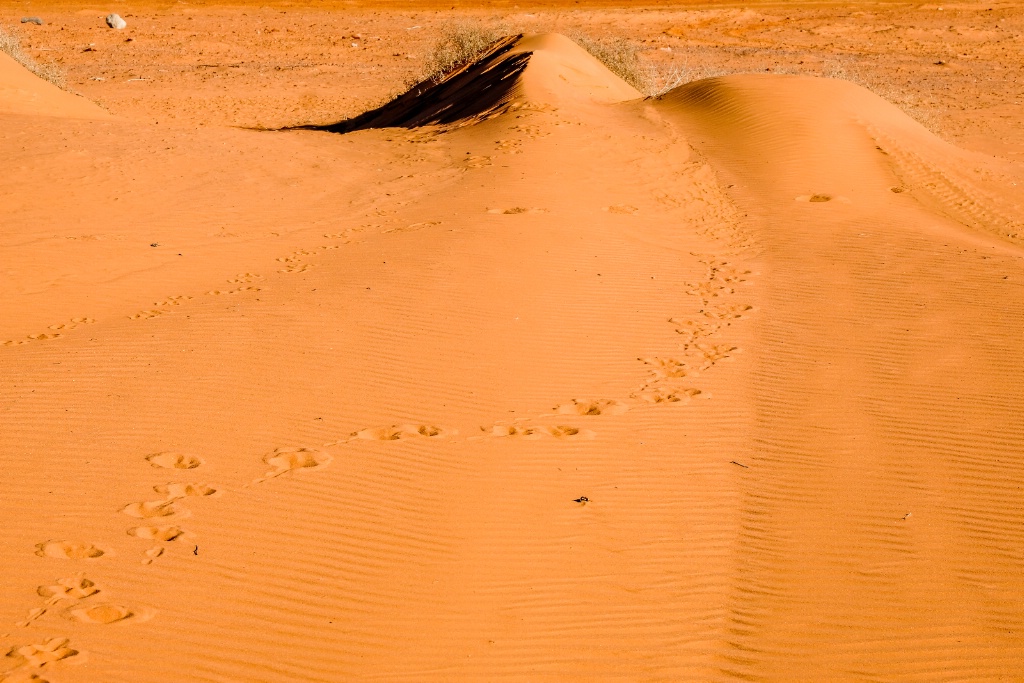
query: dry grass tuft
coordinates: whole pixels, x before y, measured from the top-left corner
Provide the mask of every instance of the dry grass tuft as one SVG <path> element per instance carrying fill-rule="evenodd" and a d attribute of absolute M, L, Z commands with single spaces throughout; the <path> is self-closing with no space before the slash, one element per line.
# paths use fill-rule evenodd
<path fill-rule="evenodd" d="M 55 63 L 39 64 L 22 49 L 19 35 L 16 30 L 7 31 L 0 27 L 0 51 L 7 54 L 37 76 L 53 84 L 62 89 L 68 90 L 65 71 Z"/>
<path fill-rule="evenodd" d="M 641 55 L 642 51 L 639 45 L 625 38 L 595 39 L 580 31 L 572 31 L 568 35 L 571 39 L 600 61 L 610 70 L 635 88 L 646 97 L 659 97 L 673 89 L 690 82 L 716 76 L 725 75 L 727 71 L 702 63 L 694 65 L 689 63 L 660 65 L 648 62 Z"/>
<path fill-rule="evenodd" d="M 440 81 L 445 75 L 474 60 L 487 50 L 493 43 L 506 35 L 507 29 L 501 26 L 488 26 L 474 22 L 463 21 L 449 23 L 442 27 L 440 36 L 427 56 L 422 80 Z"/>
<path fill-rule="evenodd" d="M 890 83 L 870 78 L 850 60 L 832 59 L 825 62 L 822 69 L 821 77 L 846 80 L 869 90 L 898 107 L 909 116 L 934 133 L 938 133 L 938 126 L 932 111 L 924 104 L 920 98 Z"/>
<path fill-rule="evenodd" d="M 623 38 L 606 39 L 602 40 L 595 39 L 580 31 L 572 31 L 567 36 L 600 61 L 611 71 L 645 95 L 651 94 L 656 82 L 649 68 L 644 65 L 639 56 L 639 48 L 632 42 Z"/>

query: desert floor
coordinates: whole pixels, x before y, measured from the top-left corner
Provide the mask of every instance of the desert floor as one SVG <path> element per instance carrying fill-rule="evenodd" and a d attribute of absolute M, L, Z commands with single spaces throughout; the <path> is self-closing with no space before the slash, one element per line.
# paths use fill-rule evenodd
<path fill-rule="evenodd" d="M 114 6 L 28 1 L 0 6 L 0 26 L 17 26 L 32 57 L 64 66 L 74 97 L 0 57 L 0 681 L 647 681 L 984 681 L 1024 679 L 1024 6 L 1013 4 L 657 4 L 629 9 L 603 4 L 272 3 L 258 6 L 119 2 Z M 338 122 L 383 103 L 413 82 L 443 26 L 461 18 L 526 33 L 440 102 L 469 112 L 459 125 L 381 128 L 341 134 L 281 127 Z M 639 41 L 648 64 L 697 80 L 647 100 L 563 35 L 574 32 Z M 129 22 L 120 32 L 102 22 L 114 10 Z M 484 111 L 478 103 L 500 89 L 500 103 Z"/>

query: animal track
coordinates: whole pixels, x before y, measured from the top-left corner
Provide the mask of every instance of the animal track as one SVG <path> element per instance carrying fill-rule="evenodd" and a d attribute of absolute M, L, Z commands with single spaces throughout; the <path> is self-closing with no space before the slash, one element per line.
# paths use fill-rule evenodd
<path fill-rule="evenodd" d="M 70 647 L 70 639 L 63 637 L 56 637 L 37 643 L 13 647 L 5 653 L 5 658 L 21 667 L 31 667 L 38 668 L 52 663 L 70 658 L 80 654 L 80 652 Z"/>
<path fill-rule="evenodd" d="M 23 628 L 46 614 L 50 608 L 60 602 L 65 600 L 75 602 L 96 594 L 101 590 L 93 582 L 81 575 L 75 577 L 59 579 L 52 585 L 42 585 L 37 588 L 37 594 L 46 600 L 43 607 L 32 609 L 24 620 L 16 625 Z"/>
<path fill-rule="evenodd" d="M 133 315 L 127 317 L 132 320 L 149 319 L 155 318 L 163 314 L 165 311 L 157 310 L 145 310 L 137 313 Z"/>
<path fill-rule="evenodd" d="M 492 165 L 491 156 L 468 156 L 465 160 L 468 168 L 480 168 Z"/>
<path fill-rule="evenodd" d="M 160 500 L 162 501 L 141 502 L 131 503 L 124 507 L 121 512 L 130 516 L 141 519 L 150 519 L 174 516 L 180 518 L 184 518 L 190 515 L 189 511 L 176 505 L 175 501 L 171 500 Z"/>
<path fill-rule="evenodd" d="M 705 369 L 710 366 L 721 360 L 729 358 L 732 353 L 740 350 L 736 347 L 728 344 L 700 345 L 698 343 L 695 347 L 703 357 L 705 361 Z"/>
<path fill-rule="evenodd" d="M 612 214 L 631 215 L 636 215 L 639 213 L 639 209 L 634 206 L 623 204 L 618 204 L 605 207 L 601 210 Z"/>
<path fill-rule="evenodd" d="M 37 593 L 40 597 L 47 598 L 48 602 L 54 602 L 65 599 L 78 600 L 94 595 L 100 591 L 94 582 L 82 575 L 73 577 L 58 579 L 52 585 L 42 585 L 37 588 Z"/>
<path fill-rule="evenodd" d="M 288 472 L 296 470 L 321 468 L 329 464 L 334 458 L 325 451 L 301 447 L 299 448 L 279 448 L 263 458 L 264 462 L 274 468 L 263 477 L 260 481 L 276 477 Z"/>
<path fill-rule="evenodd" d="M 181 527 L 174 525 L 167 525 L 163 526 L 149 526 L 133 527 L 128 530 L 128 534 L 142 539 L 166 542 L 172 541 L 182 536 L 185 532 Z"/>
<path fill-rule="evenodd" d="M 313 264 L 293 264 L 286 267 L 277 271 L 280 273 L 299 273 L 306 272 L 314 267 Z"/>
<path fill-rule="evenodd" d="M 136 611 L 124 605 L 116 603 L 105 603 L 72 608 L 67 611 L 67 616 L 72 619 L 83 623 L 96 624 L 109 624 L 133 618 L 139 615 Z"/>
<path fill-rule="evenodd" d="M 444 437 L 454 433 L 432 425 L 408 425 L 395 425 L 387 427 L 370 428 L 364 429 L 351 433 L 350 440 L 358 439 L 388 441 L 415 438 L 433 438 Z"/>
<path fill-rule="evenodd" d="M 502 140 L 495 140 L 496 150 L 506 152 L 512 154 L 518 154 L 522 153 L 522 141 L 513 139 L 500 139 Z"/>
<path fill-rule="evenodd" d="M 558 425 L 542 428 L 544 432 L 556 438 L 564 439 L 575 438 L 593 438 L 594 433 L 588 430 L 584 430 L 571 426 Z"/>
<path fill-rule="evenodd" d="M 687 345 L 694 343 L 701 338 L 708 337 L 718 332 L 720 328 L 718 325 L 703 321 L 687 320 L 681 321 L 674 318 L 669 318 L 668 322 L 676 326 L 676 333 L 685 336 Z"/>
<path fill-rule="evenodd" d="M 551 134 L 545 131 L 539 126 L 531 124 L 518 124 L 511 127 L 511 130 L 516 131 L 532 139 L 546 137 Z"/>
<path fill-rule="evenodd" d="M 443 224 L 442 221 L 423 221 L 400 227 L 391 228 L 383 231 L 384 234 L 395 233 L 413 232 Z"/>
<path fill-rule="evenodd" d="M 279 273 L 296 273 L 305 272 L 314 267 L 313 264 L 302 263 L 306 257 L 316 256 L 317 252 L 306 250 L 298 250 L 287 256 L 283 257 L 277 257 L 277 261 L 286 265 L 283 269 L 278 270 Z"/>
<path fill-rule="evenodd" d="M 184 302 L 193 298 L 192 296 L 179 295 L 174 296 L 170 296 L 158 302 L 154 302 L 153 306 L 165 306 L 180 305 Z"/>
<path fill-rule="evenodd" d="M 743 318 L 749 311 L 753 310 L 753 306 L 744 304 L 732 304 L 730 305 L 720 305 L 703 311 L 706 317 L 721 320 L 730 320 Z"/>
<path fill-rule="evenodd" d="M 570 414 L 586 416 L 621 414 L 629 411 L 629 406 L 618 401 L 610 400 L 580 401 L 574 398 L 572 402 L 556 406 L 554 410 L 560 414 Z"/>
<path fill-rule="evenodd" d="M 157 558 L 163 555 L 165 551 L 165 548 L 161 546 L 155 546 L 148 549 L 145 553 L 145 559 L 141 562 L 144 564 L 150 564 Z"/>
<path fill-rule="evenodd" d="M 215 289 L 205 292 L 206 295 L 226 295 L 235 294 L 247 291 L 251 291 L 255 292 L 262 291 L 260 287 L 249 285 L 244 285 L 232 289 L 224 290 Z"/>
<path fill-rule="evenodd" d="M 533 207 L 535 208 L 519 207 L 518 206 L 505 209 L 495 208 L 487 209 L 487 213 L 492 214 L 517 215 L 518 214 L 541 214 L 548 213 L 547 209 Z"/>
<path fill-rule="evenodd" d="M 266 279 L 259 274 L 246 272 L 239 274 L 228 280 L 226 282 L 230 284 L 249 284 Z"/>
<path fill-rule="evenodd" d="M 59 323 L 48 326 L 49 332 L 36 333 L 28 335 L 22 340 L 5 340 L 0 345 L 5 346 L 10 346 L 27 344 L 36 341 L 47 341 L 63 337 L 63 331 L 68 331 L 73 329 L 82 324 L 90 324 L 95 322 L 95 319 L 84 317 L 77 317 L 72 319 L 67 323 Z"/>
<path fill-rule="evenodd" d="M 561 425 L 549 426 L 514 424 L 509 425 L 497 424 L 490 427 L 481 426 L 480 429 L 485 435 L 476 438 L 516 438 L 528 440 L 534 440 L 549 437 L 564 439 L 592 439 L 597 435 L 589 430 L 585 430 L 572 426 Z"/>
<path fill-rule="evenodd" d="M 181 483 L 169 483 L 152 487 L 155 492 L 166 496 L 165 500 L 174 500 L 187 497 L 200 496 L 210 496 L 217 493 L 217 489 L 203 484 Z"/>
<path fill-rule="evenodd" d="M 40 557 L 44 557 L 64 559 L 95 559 L 104 555 L 105 551 L 92 544 L 51 540 L 46 542 L 37 544 L 35 554 Z"/>
<path fill-rule="evenodd" d="M 485 432 L 487 436 L 498 437 L 512 437 L 528 439 L 536 439 L 541 438 L 540 428 L 528 426 L 516 425 L 495 425 L 490 428 L 480 427 L 481 431 Z"/>
<path fill-rule="evenodd" d="M 146 460 L 154 467 L 172 469 L 194 469 L 200 466 L 205 462 L 202 459 L 195 455 L 172 452 L 160 452 L 146 456 Z"/>
<path fill-rule="evenodd" d="M 638 358 L 641 362 L 652 367 L 652 371 L 655 376 L 662 379 L 669 378 L 678 378 L 687 377 L 689 370 L 685 363 L 672 358 Z"/>

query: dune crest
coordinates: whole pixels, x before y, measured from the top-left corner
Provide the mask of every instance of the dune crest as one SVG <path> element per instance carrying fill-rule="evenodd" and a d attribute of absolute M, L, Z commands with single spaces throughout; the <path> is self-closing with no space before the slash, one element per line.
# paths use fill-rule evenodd
<path fill-rule="evenodd" d="M 298 127 L 341 133 L 374 128 L 467 124 L 486 120 L 509 110 L 541 106 L 554 106 L 566 99 L 584 102 L 610 103 L 639 98 L 641 94 L 567 37 L 554 33 L 525 36 L 521 35 L 509 36 L 497 41 L 480 57 L 446 74 L 437 82 L 428 79 L 413 86 L 405 93 L 379 108 L 334 124 Z"/>
<path fill-rule="evenodd" d="M 888 203 L 905 193 L 929 208 L 972 228 L 994 234 L 1015 244 L 1024 244 L 1021 194 L 1024 179 L 1019 170 L 985 155 L 967 152 L 943 141 L 890 102 L 856 84 L 842 80 L 785 75 L 745 74 L 702 80 L 679 87 L 657 101 L 655 107 L 667 116 L 675 116 L 693 133 L 695 144 L 706 146 L 734 172 L 769 192 L 772 199 L 785 203 L 792 200 Z"/>

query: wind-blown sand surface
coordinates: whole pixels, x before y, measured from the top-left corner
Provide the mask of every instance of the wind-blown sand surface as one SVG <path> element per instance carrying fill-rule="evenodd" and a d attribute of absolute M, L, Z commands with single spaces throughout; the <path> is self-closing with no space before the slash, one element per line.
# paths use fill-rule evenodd
<path fill-rule="evenodd" d="M 146 96 L 107 111 L 43 83 L 0 55 L 0 167 L 5 168 L 0 243 L 0 512 L 0 681 L 691 680 L 1016 680 L 1024 660 L 1024 178 L 1008 128 L 1006 154 L 993 156 L 991 131 L 960 129 L 974 150 L 945 141 L 878 96 L 848 81 L 758 72 L 700 80 L 647 100 L 566 37 L 548 32 L 512 38 L 474 67 L 359 122 L 390 125 L 339 134 L 323 130 L 265 131 L 150 119 Z"/>

